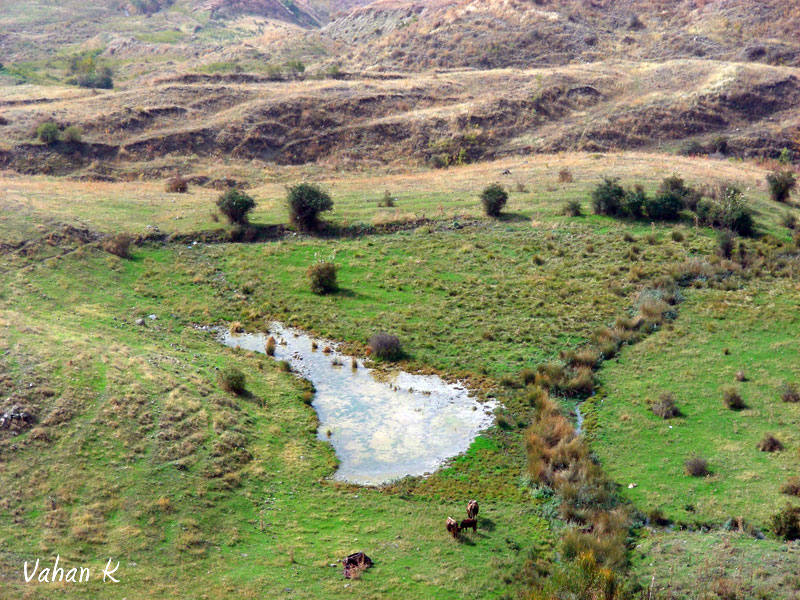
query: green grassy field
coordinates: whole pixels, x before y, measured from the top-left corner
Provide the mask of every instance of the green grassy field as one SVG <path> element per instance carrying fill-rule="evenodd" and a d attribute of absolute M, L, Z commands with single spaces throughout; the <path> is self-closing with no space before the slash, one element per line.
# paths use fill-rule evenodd
<path fill-rule="evenodd" d="M 714 232 L 685 225 L 660 225 L 560 215 L 565 198 L 583 199 L 602 168 L 654 188 L 670 163 L 641 156 L 561 156 L 525 165 L 501 162 L 440 172 L 350 174 L 326 181 L 338 205 L 330 220 L 338 224 L 385 222 L 389 211 L 376 206 L 385 186 L 398 195 L 398 221 L 425 213 L 434 222 L 391 234 L 325 239 L 299 235 L 260 244 L 144 244 L 126 261 L 101 251 L 97 244 L 75 246 L 41 243 L 2 254 L 0 297 L 0 394 L 25 398 L 40 419 L 31 431 L 1 438 L 0 573 L 16 597 L 238 597 L 511 598 L 526 586 L 525 574 L 533 560 L 556 560 L 561 523 L 543 495 L 533 495 L 526 479 L 523 431 L 533 412 L 519 388 L 518 374 L 586 342 L 593 330 L 629 313 L 638 292 L 677 263 L 714 255 Z M 735 291 L 688 288 L 676 322 L 623 353 L 600 370 L 603 403 L 593 411 L 593 447 L 615 480 L 640 486 L 624 492 L 642 509 L 659 506 L 676 519 L 691 495 L 698 518 L 719 520 L 733 512 L 761 524 L 778 500 L 775 477 L 797 466 L 796 412 L 773 397 L 779 378 L 796 371 L 796 281 L 766 275 Z M 408 354 L 404 368 L 466 378 L 479 393 L 504 402 L 505 427 L 491 427 L 464 454 L 429 478 L 407 479 L 379 491 L 331 482 L 336 463 L 331 447 L 316 439 L 316 414 L 301 400 L 306 385 L 266 357 L 226 349 L 193 325 L 242 323 L 255 331 L 274 319 L 303 327 L 362 353 L 368 336 L 382 329 L 399 335 Z M 189 231 L 220 227 L 208 214 L 216 192 L 196 187 L 188 195 L 166 195 L 159 182 L 105 184 L 7 176 L 0 181 L 4 211 L 0 227 L 5 240 L 30 240 L 68 222 L 102 232 Z M 651 449 L 667 440 L 643 405 L 642 394 L 672 384 L 685 417 L 676 421 L 688 450 L 707 451 L 714 475 L 706 482 L 681 476 L 681 452 Z M 110 555 L 121 561 L 122 583 L 113 587 L 27 586 L 20 581 L 22 562 L 40 557 L 48 562 L 58 554 L 71 565 L 103 566 Z M 522 178 L 501 221 L 481 217 L 476 198 L 481 182 L 499 177 L 500 165 Z M 280 191 L 289 178 L 314 173 L 288 168 L 253 193 L 263 199 L 253 223 L 283 222 Z M 339 267 L 340 292 L 326 297 L 311 295 L 304 270 L 315 257 L 333 257 Z M 446 537 L 444 518 L 460 515 L 471 496 L 481 500 L 481 529 L 461 544 Z M 740 384 L 751 408 L 736 414 L 723 411 L 714 390 L 742 367 L 752 381 Z M 377 563 L 362 579 L 347 583 L 331 564 L 356 549 L 366 551 Z M 237 398 L 220 390 L 215 369 L 234 363 L 247 374 L 249 395 Z M 782 211 L 756 190 L 752 196 L 761 229 L 789 239 L 777 222 Z M 773 457 L 755 451 L 758 436 L 767 429 L 781 436 L 788 450 Z M 701 160 L 688 165 L 726 178 L 738 166 Z M 631 556 L 636 577 L 647 578 L 647 550 Z M 558 186 L 552 170 L 570 165 L 576 181 Z M 762 171 L 744 164 L 742 176 L 757 181 Z M 740 542 L 755 551 L 775 541 Z M 704 377 L 690 377 L 696 363 Z"/>
<path fill-rule="evenodd" d="M 619 482 L 638 484 L 635 489 L 625 489 L 626 496 L 643 508 L 661 508 L 669 518 L 687 522 L 710 520 L 718 522 L 740 516 L 763 525 L 789 498 L 778 491 L 783 481 L 800 472 L 800 406 L 780 400 L 783 383 L 800 381 L 800 298 L 797 281 L 789 280 L 754 281 L 737 291 L 694 290 L 680 310 L 680 318 L 674 327 L 653 336 L 625 353 L 623 358 L 604 369 L 605 394 L 597 406 L 597 435 L 593 445 L 609 473 Z M 655 400 L 661 392 L 672 392 L 683 416 L 665 421 L 651 413 L 646 400 Z M 711 477 L 691 478 L 684 473 L 684 461 L 695 454 L 708 460 Z M 748 407 L 738 412 L 723 405 L 721 389 L 726 385 L 735 385 Z M 782 452 L 760 452 L 756 446 L 766 434 L 774 435 L 786 447 Z M 748 380 L 739 383 L 734 378 L 742 370 Z"/>

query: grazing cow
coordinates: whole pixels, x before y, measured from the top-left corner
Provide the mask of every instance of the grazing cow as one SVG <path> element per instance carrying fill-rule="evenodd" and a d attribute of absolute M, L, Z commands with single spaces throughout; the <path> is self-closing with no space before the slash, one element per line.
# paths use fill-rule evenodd
<path fill-rule="evenodd" d="M 476 519 L 479 511 L 479 507 L 477 501 L 473 500 L 469 500 L 467 508 L 467 515 L 469 519 Z"/>
<path fill-rule="evenodd" d="M 454 539 L 458 538 L 459 530 L 459 526 L 457 522 L 452 518 L 448 516 L 446 523 L 446 527 L 447 531 L 451 534 Z"/>
<path fill-rule="evenodd" d="M 472 528 L 473 532 L 477 532 L 477 519 L 471 518 L 462 520 L 459 526 L 459 530 L 464 530 Z"/>

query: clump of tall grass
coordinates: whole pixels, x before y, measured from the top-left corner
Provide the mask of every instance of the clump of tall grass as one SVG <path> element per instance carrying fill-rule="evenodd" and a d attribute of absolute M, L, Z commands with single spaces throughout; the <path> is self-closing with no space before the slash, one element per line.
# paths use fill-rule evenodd
<path fill-rule="evenodd" d="M 663 419 L 669 419 L 674 418 L 680 415 L 680 412 L 675 403 L 674 395 L 669 392 L 665 392 L 660 394 L 658 399 L 652 403 L 651 408 L 652 412 L 657 416 Z"/>

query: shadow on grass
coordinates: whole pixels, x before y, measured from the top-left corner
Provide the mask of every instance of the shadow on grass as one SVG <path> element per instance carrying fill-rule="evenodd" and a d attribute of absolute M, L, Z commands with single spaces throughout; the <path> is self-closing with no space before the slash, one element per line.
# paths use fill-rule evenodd
<path fill-rule="evenodd" d="M 481 518 L 479 515 L 478 520 L 478 526 L 479 530 L 484 530 L 489 532 L 494 531 L 496 527 L 494 521 L 488 518 Z"/>

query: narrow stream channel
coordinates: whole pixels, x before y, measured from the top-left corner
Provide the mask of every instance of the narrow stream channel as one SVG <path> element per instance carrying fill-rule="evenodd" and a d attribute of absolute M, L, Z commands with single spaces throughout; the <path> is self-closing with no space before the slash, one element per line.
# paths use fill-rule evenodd
<path fill-rule="evenodd" d="M 463 385 L 447 383 L 438 376 L 410 374 L 399 370 L 388 375 L 364 367 L 360 360 L 356 369 L 351 366 L 352 357 L 339 354 L 334 343 L 313 338 L 299 330 L 272 323 L 269 332 L 233 334 L 226 330 L 218 330 L 218 340 L 227 346 L 266 354 L 266 341 L 271 334 L 278 342 L 274 359 L 288 361 L 295 371 L 312 382 L 316 390 L 312 405 L 317 411 L 320 422 L 318 437 L 331 442 L 340 461 L 335 479 L 365 485 L 379 485 L 410 475 L 424 475 L 435 471 L 445 461 L 465 451 L 481 430 L 491 425 L 496 402 L 479 403 Z M 331 349 L 330 353 L 322 352 L 326 347 Z"/>

